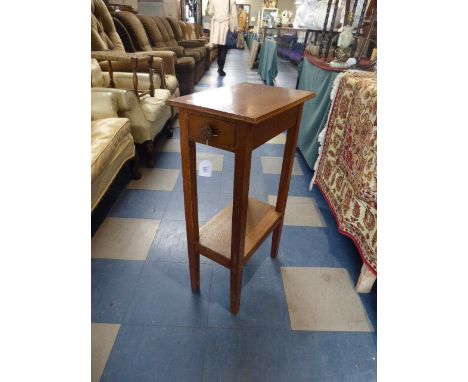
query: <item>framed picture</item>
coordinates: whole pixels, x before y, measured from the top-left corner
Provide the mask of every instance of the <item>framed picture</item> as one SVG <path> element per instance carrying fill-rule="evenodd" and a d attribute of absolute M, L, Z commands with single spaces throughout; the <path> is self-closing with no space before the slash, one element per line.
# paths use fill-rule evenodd
<path fill-rule="evenodd" d="M 238 20 L 238 27 L 240 31 L 247 31 L 249 26 L 250 18 L 250 5 L 248 4 L 236 4 L 237 8 Z"/>

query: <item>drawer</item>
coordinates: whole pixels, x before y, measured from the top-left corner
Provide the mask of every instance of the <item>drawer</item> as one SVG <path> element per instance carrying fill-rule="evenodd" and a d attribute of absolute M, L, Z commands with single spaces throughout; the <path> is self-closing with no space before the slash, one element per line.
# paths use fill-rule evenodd
<path fill-rule="evenodd" d="M 236 137 L 236 127 L 235 123 L 230 122 L 213 117 L 190 113 L 188 116 L 189 124 L 188 133 L 190 138 L 200 143 L 206 144 L 207 142 L 206 136 L 208 138 L 208 145 L 217 145 L 229 147 L 235 147 Z"/>

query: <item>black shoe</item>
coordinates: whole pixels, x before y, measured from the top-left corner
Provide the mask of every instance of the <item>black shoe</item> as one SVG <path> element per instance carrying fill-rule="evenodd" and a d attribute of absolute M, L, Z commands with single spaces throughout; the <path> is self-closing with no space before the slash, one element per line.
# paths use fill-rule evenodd
<path fill-rule="evenodd" d="M 218 72 L 219 76 L 226 76 L 226 73 L 222 70 L 218 69 Z"/>

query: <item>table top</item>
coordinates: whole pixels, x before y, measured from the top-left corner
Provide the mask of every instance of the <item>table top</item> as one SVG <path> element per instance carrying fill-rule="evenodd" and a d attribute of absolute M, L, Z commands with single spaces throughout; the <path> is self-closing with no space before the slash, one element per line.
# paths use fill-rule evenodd
<path fill-rule="evenodd" d="M 167 104 L 173 106 L 202 112 L 216 116 L 227 117 L 231 119 L 256 124 L 261 122 L 310 99 L 316 96 L 313 92 L 247 83 L 243 83 L 237 85 L 208 90 L 180 97 L 167 100 Z"/>

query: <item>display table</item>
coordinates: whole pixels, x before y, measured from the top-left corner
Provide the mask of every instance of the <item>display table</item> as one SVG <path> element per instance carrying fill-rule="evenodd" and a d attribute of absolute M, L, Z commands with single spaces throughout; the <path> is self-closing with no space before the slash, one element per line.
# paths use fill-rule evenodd
<path fill-rule="evenodd" d="M 315 182 L 319 187 L 335 216 L 340 232 L 350 237 L 356 245 L 360 253 L 364 263 L 356 289 L 360 292 L 369 292 L 375 279 L 377 271 L 377 128 L 377 81 L 375 73 L 361 72 L 346 72 L 340 81 L 326 128 L 324 141 L 315 178 Z"/>
<path fill-rule="evenodd" d="M 318 151 L 319 145 L 318 140 L 318 136 L 325 126 L 331 104 L 330 93 L 335 79 L 339 73 L 333 70 L 325 70 L 311 63 L 306 57 L 299 65 L 298 70 L 298 87 L 296 88 L 315 92 L 317 95 L 314 99 L 307 102 L 304 105 L 298 141 L 298 146 L 310 168 L 313 168 L 318 155 Z"/>
<path fill-rule="evenodd" d="M 274 80 L 278 74 L 277 53 L 276 41 L 266 38 L 263 43 L 259 55 L 259 61 L 258 72 L 264 82 L 268 85 L 274 85 Z"/>
<path fill-rule="evenodd" d="M 200 254 L 230 269 L 231 286 L 230 309 L 236 315 L 239 309 L 243 267 L 256 250 L 271 232 L 273 232 L 271 254 L 273 258 L 277 255 L 283 222 L 300 120 L 304 101 L 313 98 L 314 94 L 310 92 L 243 83 L 238 85 L 209 90 L 169 100 L 168 104 L 179 108 L 183 185 L 189 264 L 192 291 L 199 291 L 200 263 Z M 233 202 L 215 216 L 199 229 L 198 220 L 196 157 L 196 142 L 233 152 L 235 156 Z M 248 196 L 252 151 L 285 130 L 287 133 L 276 207 L 271 206 Z"/>

